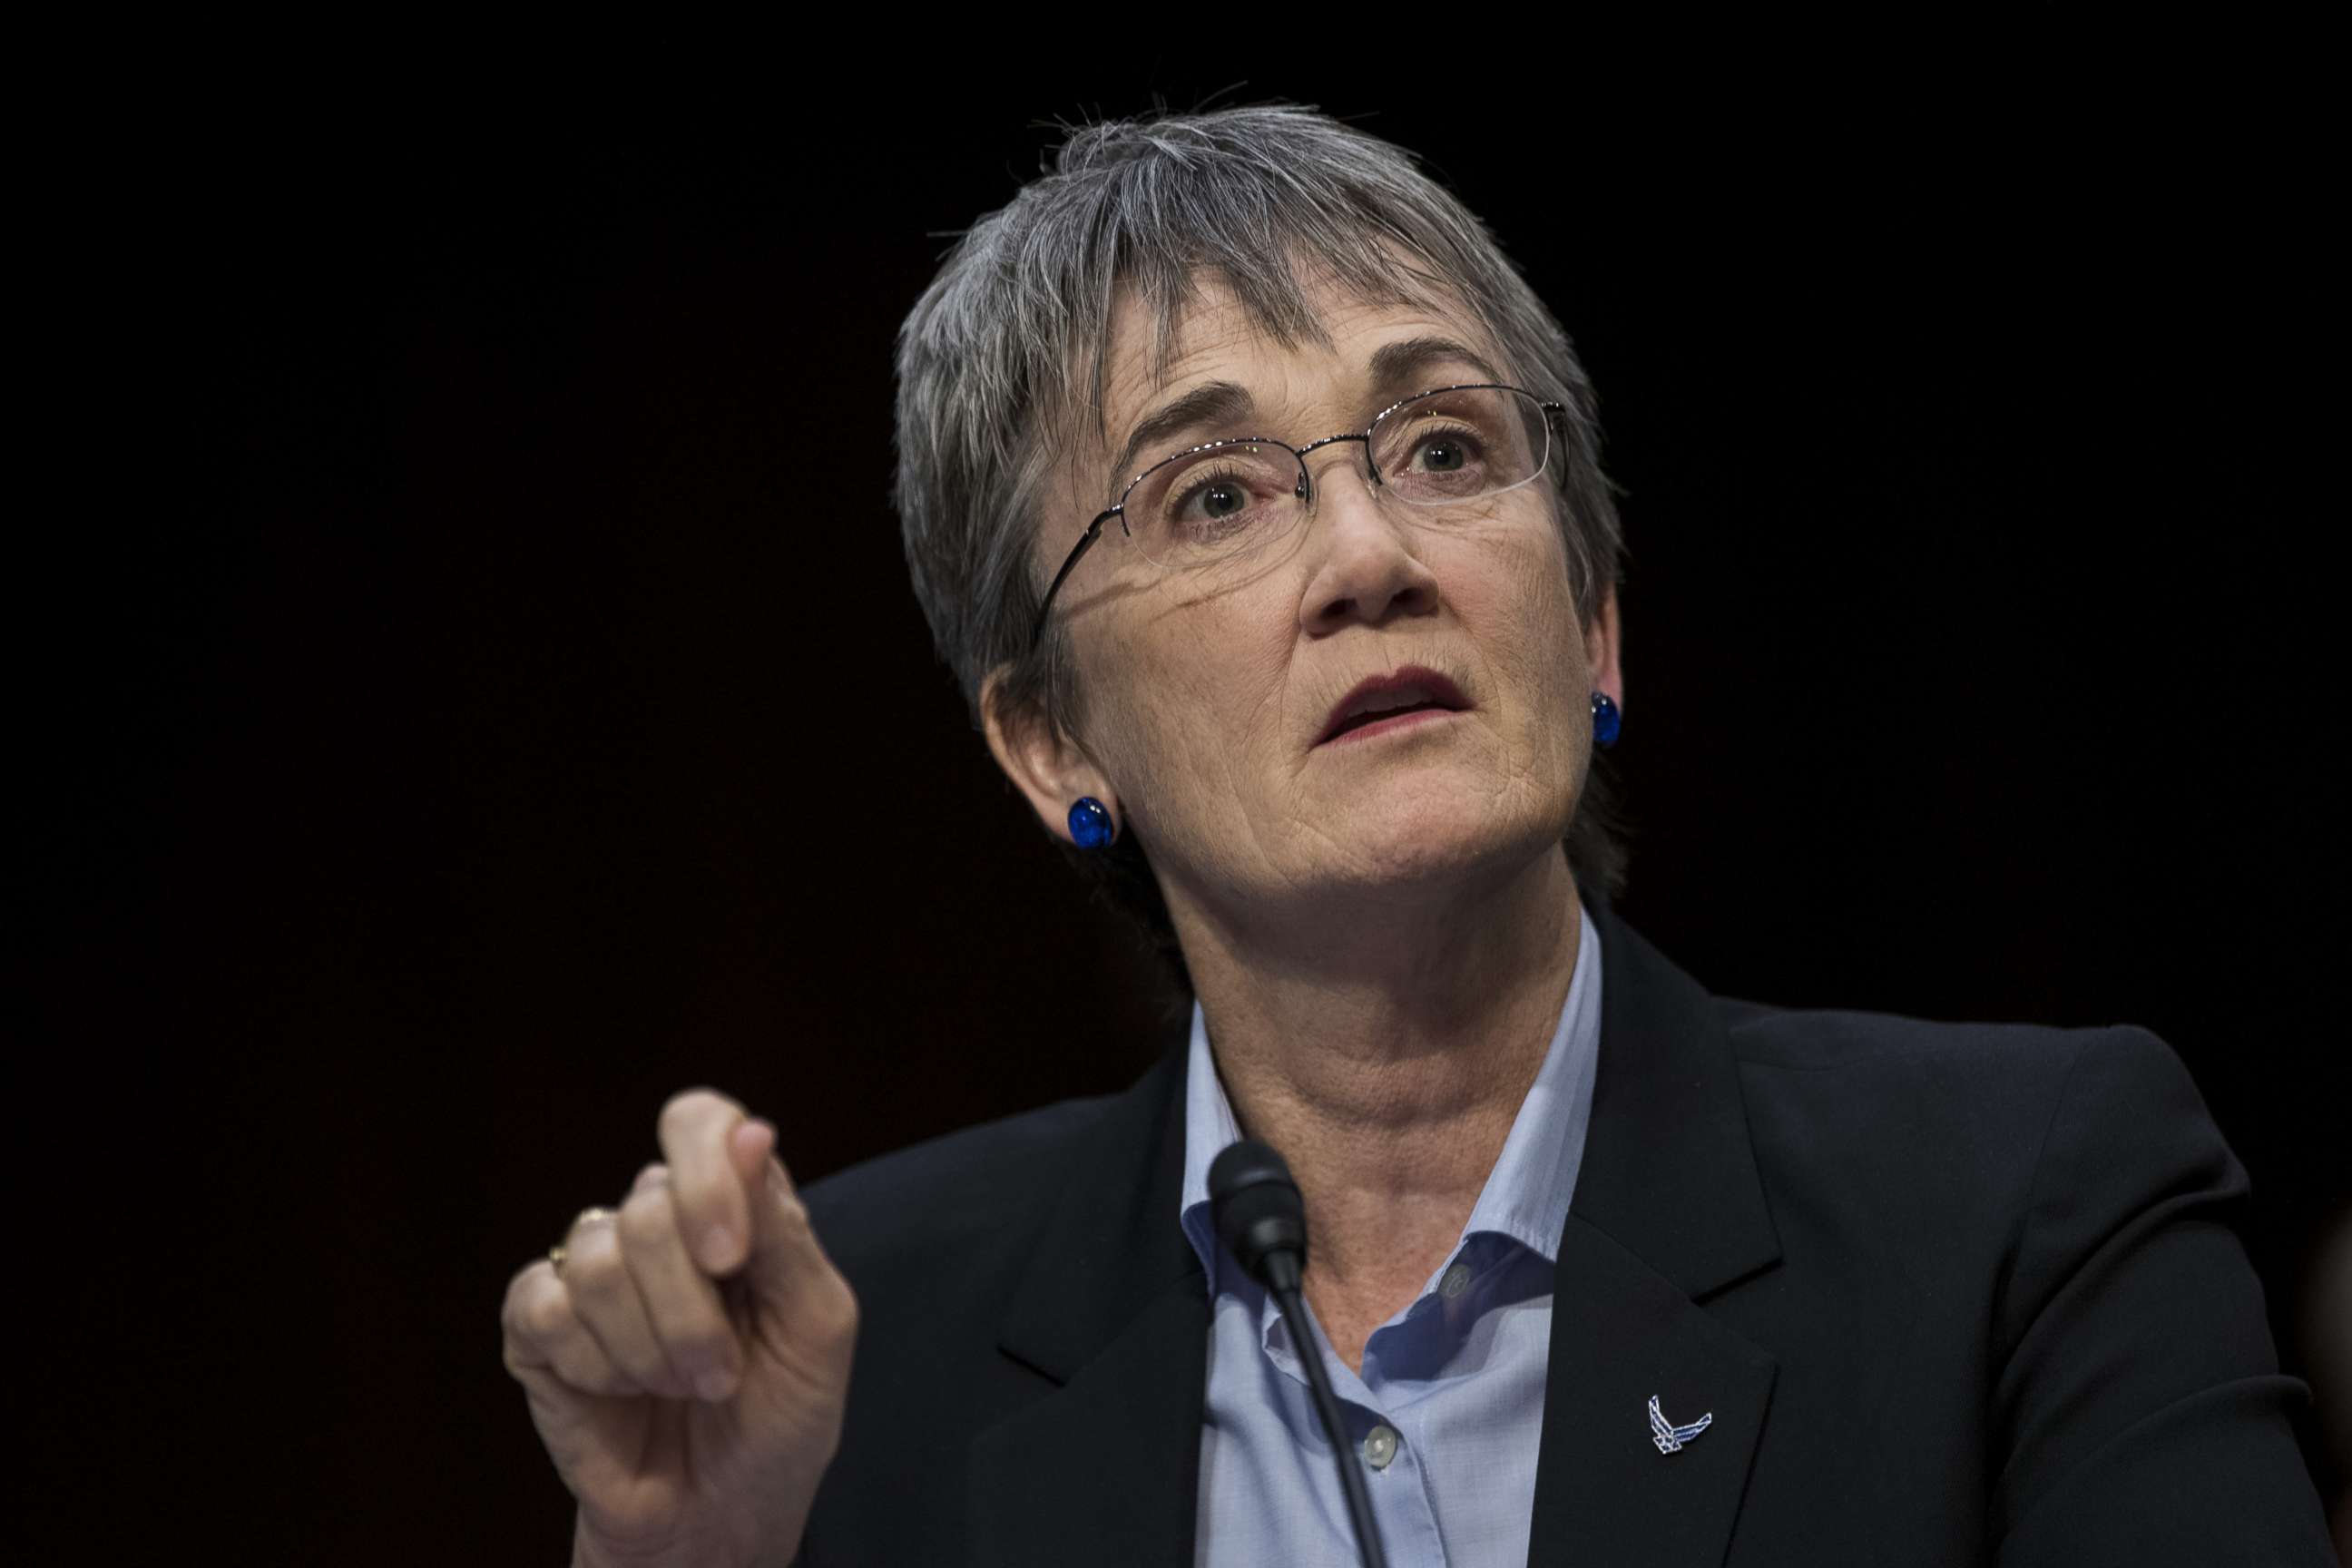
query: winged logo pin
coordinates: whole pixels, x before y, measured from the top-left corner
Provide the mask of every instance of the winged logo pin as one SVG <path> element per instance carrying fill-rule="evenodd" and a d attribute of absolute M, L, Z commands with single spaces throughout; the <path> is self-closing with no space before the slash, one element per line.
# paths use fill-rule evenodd
<path fill-rule="evenodd" d="M 1648 1402 L 1648 1414 L 1653 1439 L 1662 1455 L 1676 1452 L 1707 1427 L 1712 1422 L 1712 1413 L 1704 1414 L 1694 1423 L 1677 1426 L 1668 1421 L 1662 1414 L 1658 1395 L 1653 1395 Z"/>

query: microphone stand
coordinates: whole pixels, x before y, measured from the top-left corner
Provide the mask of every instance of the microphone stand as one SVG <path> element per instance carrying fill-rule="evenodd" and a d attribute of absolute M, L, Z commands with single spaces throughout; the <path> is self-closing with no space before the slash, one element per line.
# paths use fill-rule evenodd
<path fill-rule="evenodd" d="M 1301 1296 L 1307 1244 L 1302 1198 L 1279 1153 L 1262 1142 L 1243 1140 L 1224 1149 L 1212 1164 L 1209 1182 L 1215 1228 L 1240 1263 L 1273 1294 L 1297 1342 L 1322 1426 L 1331 1445 L 1364 1568 L 1387 1568 L 1387 1562 L 1353 1445 L 1346 1439 L 1342 1418 Z"/>

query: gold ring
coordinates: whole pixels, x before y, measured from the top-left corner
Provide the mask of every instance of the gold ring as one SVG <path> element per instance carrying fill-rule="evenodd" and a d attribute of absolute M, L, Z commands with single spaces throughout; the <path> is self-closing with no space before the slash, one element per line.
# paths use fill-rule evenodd
<path fill-rule="evenodd" d="M 575 1220 L 574 1228 L 589 1224 L 611 1220 L 616 1217 L 614 1211 L 599 1206 L 592 1206 L 582 1211 Z M 550 1248 L 549 1259 L 559 1274 L 568 1255 L 568 1248 L 561 1243 Z"/>

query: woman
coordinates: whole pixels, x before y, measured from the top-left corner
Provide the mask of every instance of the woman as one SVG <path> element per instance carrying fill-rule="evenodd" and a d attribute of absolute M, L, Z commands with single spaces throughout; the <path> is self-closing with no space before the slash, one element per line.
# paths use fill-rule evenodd
<path fill-rule="evenodd" d="M 1596 759 L 1627 706 L 1615 594 L 1621 544 L 1584 377 L 1560 329 L 1472 216 L 1392 147 L 1305 110 L 1274 108 L 1094 127 L 953 253 L 901 332 L 898 499 L 916 590 L 1001 766 L 1076 861 L 1150 927 L 1195 999 L 1190 1039 L 1123 1096 L 1055 1106 L 877 1161 L 795 1194 L 767 1124 L 713 1090 L 679 1094 L 658 1120 L 665 1159 L 515 1279 L 506 1305 L 507 1359 L 579 1511 L 578 1562 L 1350 1562 L 1358 1550 L 1307 1359 L 1326 1371 L 1391 1562 L 2091 1561 L 2327 1560 L 2252 1273 L 2226 1224 L 2246 1184 L 2173 1053 L 2146 1031 L 1973 1026 L 1714 999 L 1613 916 L 1622 862 Z M 1218 1237 L 1207 1191 L 1213 1156 L 1244 1134 L 1283 1152 L 1305 1205 L 1307 1342 Z"/>

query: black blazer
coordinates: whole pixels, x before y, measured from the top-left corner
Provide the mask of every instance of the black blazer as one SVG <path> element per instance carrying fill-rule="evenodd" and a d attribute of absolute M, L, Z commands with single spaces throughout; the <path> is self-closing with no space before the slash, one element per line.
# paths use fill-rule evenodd
<path fill-rule="evenodd" d="M 2147 1030 L 1935 1023 L 1861 1012 L 1787 1010 L 1712 996 L 1593 900 L 1603 942 L 1603 1017 L 1591 1131 L 1559 1249 L 1529 1561 L 1581 1567 L 1743 1563 L 2332 1563 L 2320 1506 L 2289 1426 L 2305 1384 L 2279 1373 L 2259 1285 L 2235 1233 L 2249 1185 L 2175 1053 Z M 1070 1101 L 941 1138 L 813 1184 L 804 1194 L 821 1238 L 858 1294 L 863 1313 L 842 1447 L 817 1496 L 800 1561 L 813 1568 L 856 1563 L 1191 1564 L 1210 1316 L 1202 1270 L 1179 1226 L 1185 1054 L 1175 1047 L 1124 1094 Z M 1654 1446 L 1645 1408 L 1654 1394 L 1676 1420 L 1711 1412 L 1713 1425 L 1677 1454 Z"/>

